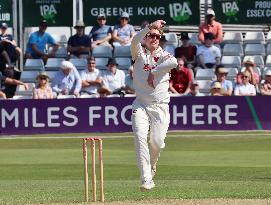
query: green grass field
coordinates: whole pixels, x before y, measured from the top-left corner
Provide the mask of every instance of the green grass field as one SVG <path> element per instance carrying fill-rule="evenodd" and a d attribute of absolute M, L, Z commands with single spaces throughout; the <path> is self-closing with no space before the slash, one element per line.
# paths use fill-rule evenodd
<path fill-rule="evenodd" d="M 190 199 L 233 198 L 246 199 L 271 198 L 271 134 L 260 132 L 173 132 L 168 135 L 166 147 L 161 155 L 155 180 L 156 187 L 152 192 L 144 193 L 139 192 L 139 174 L 136 163 L 132 137 L 105 138 L 103 142 L 104 146 L 105 201 L 136 201 L 156 199 Z M 83 181 L 82 139 L 76 138 L 66 138 L 60 139 L 58 134 L 58 138 L 46 138 L 46 136 L 39 138 L 0 138 L 0 204 L 53 203 L 79 203 L 83 201 L 84 186 Z M 91 165 L 88 170 L 91 177 Z M 91 196 L 91 185 L 90 187 L 90 198 Z"/>

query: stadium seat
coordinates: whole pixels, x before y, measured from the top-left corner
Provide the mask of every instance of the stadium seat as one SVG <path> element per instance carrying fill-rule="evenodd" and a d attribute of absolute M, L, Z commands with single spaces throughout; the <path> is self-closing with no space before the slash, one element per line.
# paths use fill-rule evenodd
<path fill-rule="evenodd" d="M 36 78 L 39 72 L 40 71 L 22 71 L 20 78 L 20 80 L 26 83 L 34 83 L 36 82 Z"/>
<path fill-rule="evenodd" d="M 257 67 L 262 68 L 263 68 L 265 64 L 264 63 L 263 57 L 261 56 L 256 55 L 252 56 L 245 56 L 243 60 L 244 63 L 247 59 L 252 58 L 254 61 Z"/>
<path fill-rule="evenodd" d="M 266 72 L 269 70 L 271 70 L 271 67 L 266 67 L 263 69 L 262 76 L 263 77 L 264 77 Z"/>
<path fill-rule="evenodd" d="M 14 95 L 12 99 L 15 100 L 28 99 L 32 99 L 33 97 L 34 96 L 26 95 Z"/>
<path fill-rule="evenodd" d="M 244 42 L 245 44 L 250 43 L 257 43 L 264 44 L 265 42 L 265 37 L 263 32 L 247 32 L 245 35 Z"/>
<path fill-rule="evenodd" d="M 271 67 L 271 55 L 268 55 L 266 59 L 265 66 L 267 67 Z"/>
<path fill-rule="evenodd" d="M 266 55 L 265 50 L 265 48 L 263 44 L 246 44 L 245 47 L 245 55 L 260 55 L 264 57 Z"/>
<path fill-rule="evenodd" d="M 52 80 L 58 71 L 46 71 L 46 72 L 48 75 L 50 79 L 51 82 Z"/>
<path fill-rule="evenodd" d="M 210 91 L 210 86 L 212 81 L 208 80 L 197 80 L 199 84 L 199 88 L 200 92 L 206 95 L 209 95 Z"/>
<path fill-rule="evenodd" d="M 270 30 L 267 34 L 266 41 L 266 43 L 271 43 L 271 32 Z"/>
<path fill-rule="evenodd" d="M 72 99 L 77 97 L 74 95 L 59 95 L 58 94 L 57 99 Z"/>
<path fill-rule="evenodd" d="M 23 85 L 17 85 L 15 93 L 15 95 L 25 95 L 32 96 L 33 94 L 33 90 L 35 87 L 35 83 L 27 83 L 28 87 L 28 88 L 26 91 L 25 88 Z"/>
<path fill-rule="evenodd" d="M 223 39 L 223 43 L 228 44 L 242 44 L 243 42 L 243 37 L 241 32 L 225 32 L 224 35 Z"/>
<path fill-rule="evenodd" d="M 212 69 L 198 69 L 196 73 L 196 80 L 212 80 L 215 75 L 214 70 Z"/>
<path fill-rule="evenodd" d="M 45 66 L 45 70 L 47 71 L 54 70 L 52 71 L 56 70 L 60 70 L 59 69 L 61 65 L 61 62 L 65 60 L 64 58 L 49 58 L 47 61 L 46 65 Z"/>
<path fill-rule="evenodd" d="M 95 59 L 96 61 L 96 68 L 102 70 L 108 69 L 107 68 L 108 58 L 97 58 Z"/>
<path fill-rule="evenodd" d="M 195 45 L 200 45 L 201 43 L 198 39 L 198 33 L 190 33 L 188 34 L 190 38 L 190 42 Z"/>
<path fill-rule="evenodd" d="M 266 47 L 266 55 L 271 55 L 271 43 L 268 43 Z"/>
<path fill-rule="evenodd" d="M 122 70 L 128 70 L 131 65 L 131 58 L 116 58 L 116 62 L 118 63 L 118 68 Z"/>
<path fill-rule="evenodd" d="M 92 52 L 92 56 L 96 58 L 99 57 L 108 58 L 112 57 L 112 48 L 111 48 L 107 46 L 98 46 L 94 48 Z"/>
<path fill-rule="evenodd" d="M 26 59 L 25 66 L 24 64 L 24 69 L 22 70 L 30 70 L 43 71 L 45 69 L 43 60 L 41 59 Z"/>
<path fill-rule="evenodd" d="M 243 57 L 244 55 L 243 48 L 241 44 L 225 44 L 223 48 L 223 55 L 226 56 L 238 56 Z"/>
<path fill-rule="evenodd" d="M 129 57 L 130 59 L 131 55 L 130 46 L 119 46 L 115 47 L 114 51 L 114 55 L 116 58 L 123 57 Z"/>
<path fill-rule="evenodd" d="M 67 50 L 67 46 L 65 45 L 61 45 L 61 47 L 59 47 L 56 53 L 55 57 L 58 58 L 65 58 L 63 59 L 67 58 L 68 54 Z M 52 47 L 49 48 L 52 49 Z"/>
<path fill-rule="evenodd" d="M 233 80 L 235 79 L 238 73 L 238 69 L 236 68 L 228 68 L 228 70 L 227 79 L 232 81 Z"/>
<path fill-rule="evenodd" d="M 166 44 L 169 45 L 174 45 L 175 47 L 175 49 L 178 45 L 179 44 L 177 35 L 175 34 L 177 33 L 174 33 L 170 32 L 172 33 L 166 33 L 164 34 L 167 41 Z"/>
<path fill-rule="evenodd" d="M 78 70 L 83 70 L 87 69 L 88 66 L 87 61 L 86 59 L 80 58 L 72 58 L 69 60 L 77 69 Z"/>
<path fill-rule="evenodd" d="M 234 67 L 239 68 L 241 67 L 241 60 L 240 56 L 222 56 L 221 62 L 225 67 L 230 68 Z"/>

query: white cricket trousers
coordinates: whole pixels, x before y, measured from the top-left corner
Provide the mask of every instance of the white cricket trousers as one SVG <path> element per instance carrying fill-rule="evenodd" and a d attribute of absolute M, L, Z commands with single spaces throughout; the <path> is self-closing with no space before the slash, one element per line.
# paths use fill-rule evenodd
<path fill-rule="evenodd" d="M 156 165 L 157 162 L 160 155 L 161 149 L 165 147 L 165 142 L 164 142 L 169 125 L 170 119 L 169 108 L 168 104 L 160 104 L 144 105 L 139 103 L 135 100 L 133 104 L 132 121 L 132 125 L 134 136 L 135 147 L 138 167 L 140 171 L 140 177 L 142 182 L 152 180 L 151 169 L 152 166 Z M 147 138 L 150 130 L 150 150 L 149 148 Z"/>

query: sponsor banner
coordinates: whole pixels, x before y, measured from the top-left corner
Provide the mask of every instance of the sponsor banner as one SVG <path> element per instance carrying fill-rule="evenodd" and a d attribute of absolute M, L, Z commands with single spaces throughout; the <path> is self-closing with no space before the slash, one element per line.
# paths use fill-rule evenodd
<path fill-rule="evenodd" d="M 100 13 L 104 13 L 107 17 L 107 25 L 115 25 L 119 23 L 119 17 L 123 11 L 127 12 L 130 16 L 130 24 L 135 25 L 141 25 L 143 21 L 148 20 L 146 21 L 152 22 L 159 19 L 162 19 L 166 21 L 168 25 L 199 25 L 199 1 L 189 0 L 181 0 L 155 1 L 121 0 L 99 0 L 98 2 L 94 1 L 87 0 L 83 0 L 83 16 L 85 24 L 89 25 L 93 25 L 97 23 L 97 17 Z"/>
<path fill-rule="evenodd" d="M 216 19 L 220 22 L 224 24 L 270 24 L 271 22 L 271 1 L 261 0 L 217 0 L 213 1 L 213 7 L 215 11 L 216 15 Z"/>
<path fill-rule="evenodd" d="M 0 101 L 0 135 L 17 134 L 15 135 L 46 133 L 76 133 L 99 132 L 132 132 L 131 123 L 132 103 L 135 98 L 102 98 L 100 99 L 65 99 L 43 100 L 4 100 Z M 271 101 L 270 97 L 260 96 L 256 97 L 171 97 L 170 108 L 171 121 L 169 130 L 263 130 L 271 130 L 271 111 L 265 108 Z"/>
<path fill-rule="evenodd" d="M 42 19 L 48 20 L 47 21 L 49 26 L 73 26 L 73 0 L 23 0 L 23 25 L 26 27 L 38 26 Z"/>
<path fill-rule="evenodd" d="M 13 24 L 13 13 L 12 4 L 12 0 L 0 0 L 0 23 L 4 22 L 8 24 L 11 28 Z"/>

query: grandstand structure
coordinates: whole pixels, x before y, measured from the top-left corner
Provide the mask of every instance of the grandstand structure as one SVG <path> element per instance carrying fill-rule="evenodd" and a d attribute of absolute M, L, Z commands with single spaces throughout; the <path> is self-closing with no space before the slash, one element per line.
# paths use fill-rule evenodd
<path fill-rule="evenodd" d="M 223 42 L 218 45 L 221 49 L 222 56 L 221 61 L 229 70 L 229 79 L 234 82 L 236 74 L 242 69 L 243 61 L 250 57 L 253 58 L 256 63 L 257 67 L 255 70 L 262 78 L 266 71 L 271 69 L 271 36 L 270 25 L 266 24 L 249 25 L 231 24 L 223 24 L 224 39 Z M 68 55 L 67 50 L 67 42 L 70 36 L 75 33 L 74 27 L 66 26 L 63 27 L 48 27 L 47 31 L 55 38 L 57 42 L 61 45 L 56 55 L 56 58 L 49 59 L 45 65 L 41 60 L 35 59 L 28 59 L 20 66 L 21 72 L 21 80 L 30 83 L 35 83 L 36 75 L 38 71 L 47 71 L 52 78 L 59 67 L 62 60 L 67 59 Z M 129 46 L 118 47 L 113 50 L 101 46 L 96 48 L 92 52 L 92 56 L 96 57 L 97 68 L 102 70 L 106 69 L 107 60 L 111 57 L 116 57 L 120 69 L 127 71 L 131 64 L 131 55 Z M 181 32 L 185 31 L 188 32 L 192 43 L 198 46 L 200 45 L 198 38 L 198 25 L 167 25 L 165 29 L 166 31 L 167 44 L 175 48 L 181 45 L 180 36 Z M 17 21 L 14 21 L 14 30 L 9 30 L 14 33 L 15 38 L 19 39 L 20 46 L 24 52 L 30 33 L 38 29 L 38 27 L 22 27 L 19 29 L 15 29 L 17 25 Z M 209 81 L 213 80 L 214 75 L 213 72 L 205 72 L 200 70 L 195 74 L 195 78 L 200 81 L 201 91 L 205 93 L 209 91 Z M 200 17 L 199 22 L 203 22 L 208 8 L 212 8 L 214 1 L 212 0 L 199 0 L 199 7 Z M 73 22 L 77 19 L 82 19 L 83 5 L 81 0 L 73 0 L 74 11 Z M 87 64 L 85 59 L 68 59 L 80 70 L 87 69 Z M 84 32 L 88 34 L 92 27 L 93 26 L 87 26 Z M 140 25 L 134 25 L 136 30 L 140 29 Z M 17 18 L 17 14 L 13 16 Z M 48 47 L 48 51 L 52 48 Z M 24 62 L 21 58 L 21 63 Z M 18 1 L 13 0 L 14 3 Z M 23 17 L 19 20 L 22 21 Z"/>

